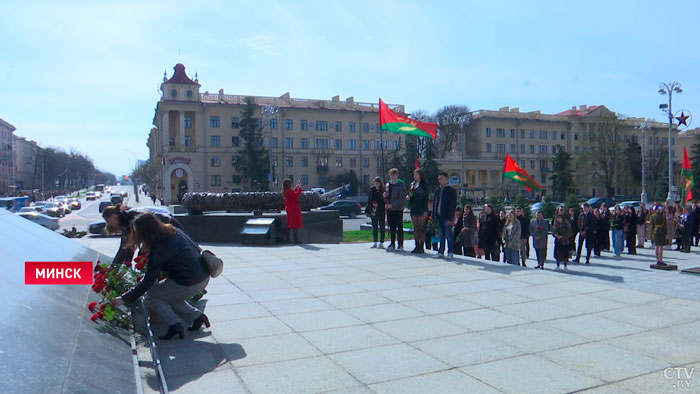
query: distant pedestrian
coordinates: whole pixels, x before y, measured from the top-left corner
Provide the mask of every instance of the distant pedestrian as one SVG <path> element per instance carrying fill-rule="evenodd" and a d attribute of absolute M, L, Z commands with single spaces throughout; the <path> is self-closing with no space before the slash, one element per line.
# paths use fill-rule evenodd
<path fill-rule="evenodd" d="M 456 207 L 456 191 L 449 184 L 449 175 L 445 172 L 440 172 L 438 179 L 440 187 L 434 191 L 433 214 L 437 221 L 440 243 L 438 253 L 433 257 L 438 258 L 442 258 L 446 248 L 447 250 L 447 259 L 453 259 L 453 224 Z"/>
<path fill-rule="evenodd" d="M 644 203 L 641 203 L 639 209 L 637 213 L 637 248 L 644 248 L 647 233 L 646 224 L 648 212 Z"/>
<path fill-rule="evenodd" d="M 463 212 L 463 225 L 459 236 L 463 251 L 464 256 L 475 257 L 476 231 L 477 224 L 476 222 L 476 218 L 470 205 L 465 205 Z"/>
<path fill-rule="evenodd" d="M 628 250 L 628 254 L 632 255 L 636 255 L 636 248 L 638 221 L 638 217 L 633 206 L 627 206 L 624 211 L 625 223 L 625 238 Z"/>
<path fill-rule="evenodd" d="M 293 232 L 295 245 L 300 243 L 298 234 L 298 230 L 302 227 L 302 215 L 299 202 L 299 198 L 303 192 L 300 181 L 298 182 L 293 190 L 291 189 L 292 181 L 289 179 L 285 179 L 283 183 L 283 190 L 284 206 L 287 216 L 287 225 L 285 233 L 285 241 L 290 243 L 290 230 Z"/>
<path fill-rule="evenodd" d="M 558 269 L 562 263 L 564 265 L 564 269 L 568 269 L 569 247 L 571 235 L 571 229 L 569 221 L 562 214 L 558 214 L 555 218 L 553 230 L 552 231 L 555 237 L 556 249 L 555 256 L 557 267 Z"/>
<path fill-rule="evenodd" d="M 414 179 L 409 188 L 407 198 L 414 231 L 415 247 L 411 253 L 416 254 L 420 254 L 424 253 L 424 249 L 425 235 L 424 228 L 428 210 L 428 197 L 429 195 L 426 176 L 421 169 L 415 169 L 413 175 Z"/>
<path fill-rule="evenodd" d="M 519 206 L 516 210 L 517 218 L 519 221 L 521 226 L 521 230 L 520 237 L 522 245 L 520 249 L 521 258 L 522 266 L 526 267 L 526 261 L 529 257 L 529 238 L 530 218 L 526 216 L 524 210 Z"/>
<path fill-rule="evenodd" d="M 403 180 L 399 178 L 399 170 L 393 167 L 389 172 L 390 180 L 387 185 L 387 190 L 385 193 L 387 216 L 389 226 L 391 242 L 386 251 L 394 251 L 392 250 L 402 251 L 404 238 L 403 225 L 403 213 L 406 200 L 407 188 Z"/>
<path fill-rule="evenodd" d="M 681 252 L 690 253 L 693 231 L 695 227 L 693 214 L 692 213 L 692 208 L 688 206 L 684 209 L 684 213 L 681 217 L 680 226 L 682 233 L 682 245 Z"/>
<path fill-rule="evenodd" d="M 547 253 L 548 233 L 550 229 L 550 226 L 548 222 L 544 217 L 541 210 L 536 212 L 536 219 L 530 223 L 530 233 L 533 239 L 533 247 L 535 248 L 538 264 L 536 268 L 544 269 Z"/>
<path fill-rule="evenodd" d="M 520 222 L 516 217 L 515 213 L 512 211 L 508 213 L 505 229 L 503 236 L 506 254 L 506 263 L 514 265 L 518 265 L 519 252 L 522 246 L 521 237 L 521 226 Z"/>
<path fill-rule="evenodd" d="M 484 210 L 484 219 L 480 224 L 479 239 L 478 244 L 480 249 L 482 249 L 486 260 L 490 260 L 495 262 L 499 261 L 499 254 L 500 223 L 498 218 L 494 213 L 493 208 L 490 204 L 486 204 Z"/>
<path fill-rule="evenodd" d="M 662 207 L 657 207 L 650 218 L 650 224 L 652 228 L 652 237 L 654 244 L 657 264 L 663 265 L 663 250 L 668 241 L 667 234 L 666 216 Z"/>
<path fill-rule="evenodd" d="M 570 225 L 572 230 L 572 234 L 569 247 L 569 252 L 570 258 L 573 257 L 576 252 L 576 237 L 579 232 L 579 215 L 576 215 L 576 209 L 572 207 L 573 208 L 569 208 L 569 217 Z"/>
<path fill-rule="evenodd" d="M 372 248 L 384 248 L 383 244 L 385 239 L 385 200 L 384 196 L 385 190 L 384 183 L 380 177 L 376 177 L 374 180 L 369 192 L 368 200 L 365 212 L 367 216 L 371 219 L 373 236 L 373 243 Z M 377 243 L 378 239 L 378 235 L 380 235 L 379 244 Z"/>
<path fill-rule="evenodd" d="M 607 204 L 603 202 L 600 209 L 600 227 L 598 232 L 599 236 L 600 248 L 602 250 L 610 251 L 611 241 L 610 242 L 611 217 L 612 215 Z M 597 254 L 600 256 L 600 253 Z"/>
<path fill-rule="evenodd" d="M 625 219 L 622 210 L 619 205 L 616 205 L 612 217 L 612 239 L 613 251 L 615 256 L 620 257 L 623 246 L 624 225 Z"/>

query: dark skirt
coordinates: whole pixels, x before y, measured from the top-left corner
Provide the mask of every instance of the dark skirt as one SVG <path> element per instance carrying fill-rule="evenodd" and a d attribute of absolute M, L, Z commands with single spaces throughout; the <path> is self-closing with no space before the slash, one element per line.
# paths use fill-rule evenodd
<path fill-rule="evenodd" d="M 568 242 L 564 244 L 558 241 L 557 240 L 555 251 L 555 259 L 560 262 L 562 261 L 566 261 L 569 257 L 569 251 L 570 245 Z"/>

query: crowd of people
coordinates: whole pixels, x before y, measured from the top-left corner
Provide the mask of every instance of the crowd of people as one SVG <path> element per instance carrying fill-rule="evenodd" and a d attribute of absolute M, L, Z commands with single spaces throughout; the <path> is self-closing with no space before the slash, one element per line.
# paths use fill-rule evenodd
<path fill-rule="evenodd" d="M 428 190 L 427 181 L 422 170 L 416 169 L 413 174 L 413 181 L 408 185 L 399 178 L 398 170 L 394 168 L 389 171 L 390 181 L 384 184 L 381 178 L 375 178 L 369 194 L 366 213 L 371 218 L 373 231 L 373 248 L 384 248 L 385 236 L 385 218 L 389 228 L 389 242 L 386 251 L 402 251 L 404 246 L 403 211 L 408 208 L 413 226 L 415 246 L 411 253 L 422 254 L 431 249 L 436 252 L 434 257 L 452 259 L 455 254 L 525 266 L 534 248 L 537 263 L 534 268 L 544 269 L 547 258 L 549 241 L 552 236 L 554 247 L 552 256 L 558 268 L 566 269 L 571 262 L 590 264 L 591 258 L 600 257 L 603 251 L 610 251 L 616 257 L 620 257 L 626 247 L 628 254 L 635 255 L 638 248 L 644 248 L 651 244 L 655 249 L 657 264 L 664 264 L 663 251 L 675 244 L 678 251 L 689 253 L 691 246 L 698 246 L 700 239 L 700 207 L 697 200 L 686 206 L 655 203 L 648 209 L 643 203 L 636 209 L 633 205 L 608 207 L 605 203 L 595 208 L 586 203 L 579 207 L 558 208 L 551 219 L 546 219 L 541 211 L 536 212 L 534 220 L 523 207 L 496 212 L 492 205 L 487 204 L 477 216 L 470 205 L 457 206 L 457 192 L 449 183 L 449 176 L 443 172 L 437 176 L 440 186 L 432 192 Z"/>

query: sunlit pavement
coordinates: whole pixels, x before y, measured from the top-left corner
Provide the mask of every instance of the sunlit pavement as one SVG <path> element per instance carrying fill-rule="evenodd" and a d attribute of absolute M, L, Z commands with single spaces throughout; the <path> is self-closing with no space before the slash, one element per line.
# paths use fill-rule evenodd
<path fill-rule="evenodd" d="M 650 271 L 649 264 L 654 262 L 653 249 L 640 249 L 638 255 L 613 259 L 608 252 L 588 265 L 572 264 L 567 272 L 555 271 L 552 260 L 543 271 L 457 256 L 450 261 L 370 249 L 368 244 L 261 247 L 205 245 L 226 261 L 224 275 L 211 281 L 205 300 L 212 327 L 175 341 L 159 341 L 170 390 L 175 392 L 326 393 L 561 393 L 565 392 L 630 393 L 700 392 L 700 376 L 691 374 L 700 367 L 700 277 L 672 272 Z M 115 253 L 118 239 L 85 238 L 78 241 L 109 256 Z M 698 251 L 690 255 L 666 251 L 667 261 L 683 267 L 700 266 Z M 156 390 L 153 379 L 147 379 L 147 391 Z"/>

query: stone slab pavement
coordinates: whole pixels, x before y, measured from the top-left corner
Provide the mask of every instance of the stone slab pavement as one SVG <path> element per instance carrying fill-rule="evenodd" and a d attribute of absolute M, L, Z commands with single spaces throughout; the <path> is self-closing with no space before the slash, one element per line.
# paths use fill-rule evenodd
<path fill-rule="evenodd" d="M 158 342 L 170 390 L 179 393 L 560 393 L 700 393 L 700 363 L 700 276 L 649 270 L 649 264 L 654 262 L 653 249 L 641 249 L 638 255 L 614 259 L 609 252 L 589 265 L 571 264 L 568 271 L 555 271 L 551 260 L 544 271 L 458 256 L 452 261 L 372 249 L 366 244 L 255 247 L 204 244 L 227 262 L 223 275 L 211 281 L 203 301 L 213 326 L 196 334 L 188 333 L 184 340 Z M 700 266 L 697 250 L 689 255 L 667 250 L 667 261 L 683 267 Z M 88 238 L 78 242 L 112 256 L 119 240 Z M 146 390 L 157 389 L 149 378 Z"/>

